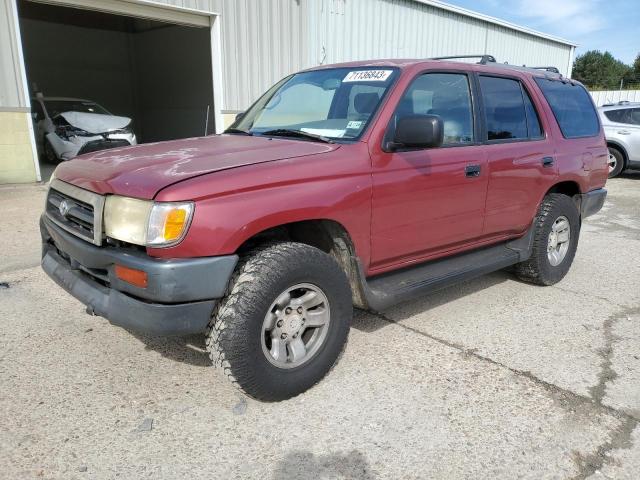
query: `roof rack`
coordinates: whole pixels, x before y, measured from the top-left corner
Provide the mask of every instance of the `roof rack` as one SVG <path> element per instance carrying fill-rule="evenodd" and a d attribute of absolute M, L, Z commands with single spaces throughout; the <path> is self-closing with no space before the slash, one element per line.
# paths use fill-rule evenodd
<path fill-rule="evenodd" d="M 543 71 L 558 75 L 561 79 L 563 77 L 558 68 L 553 66 L 528 67 L 525 65 L 519 66 L 506 63 L 498 63 L 496 59 L 493 55 L 485 54 L 481 54 L 477 55 L 459 55 L 435 57 L 430 58 L 430 60 L 453 60 L 457 59 L 480 58 L 478 64 L 513 69 L 523 71 L 528 71 L 530 72 L 534 70 Z"/>
<path fill-rule="evenodd" d="M 628 100 L 622 100 L 615 103 L 609 102 L 602 105 L 600 106 L 605 107 L 618 106 L 629 105 L 631 106 L 640 105 L 640 102 L 632 102 Z"/>
<path fill-rule="evenodd" d="M 513 65 L 505 63 L 506 64 L 498 63 L 490 63 L 486 65 L 489 66 L 510 69 L 519 71 L 532 73 L 533 72 L 539 73 L 544 71 L 547 76 L 551 78 L 562 79 L 564 78 L 557 68 L 553 67 L 540 68 L 536 68 L 524 66 Z M 554 68 L 553 70 L 550 68 Z"/>
<path fill-rule="evenodd" d="M 554 73 L 560 73 L 559 69 L 557 67 L 551 66 L 528 67 L 525 65 L 523 65 L 524 68 L 528 68 L 538 70 L 542 70 Z"/>
<path fill-rule="evenodd" d="M 496 60 L 494 56 L 486 54 L 481 54 L 477 55 L 460 55 L 448 56 L 434 57 L 430 60 L 451 60 L 456 59 L 475 58 L 480 58 L 479 64 L 496 63 Z"/>

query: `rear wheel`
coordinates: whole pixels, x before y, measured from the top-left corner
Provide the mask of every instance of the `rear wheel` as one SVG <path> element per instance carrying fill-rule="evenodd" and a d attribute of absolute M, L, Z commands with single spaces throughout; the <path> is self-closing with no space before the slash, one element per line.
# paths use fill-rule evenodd
<path fill-rule="evenodd" d="M 580 220 L 577 208 L 574 202 L 570 197 L 560 194 L 549 194 L 544 199 L 540 207 L 533 226 L 535 230 L 531 257 L 526 261 L 515 265 L 515 273 L 523 280 L 541 285 L 552 285 L 560 281 L 567 273 L 572 263 L 577 247 L 580 229 Z"/>
<path fill-rule="evenodd" d="M 608 148 L 609 153 L 608 154 L 609 178 L 613 178 L 617 176 L 621 173 L 624 168 L 624 158 L 621 151 L 613 147 Z"/>
<path fill-rule="evenodd" d="M 320 250 L 304 244 L 285 242 L 262 247 L 248 254 L 236 269 L 226 297 L 222 299 L 211 320 L 207 335 L 207 346 L 212 359 L 236 385 L 249 395 L 260 400 L 275 401 L 286 399 L 304 392 L 322 379 L 336 362 L 346 342 L 352 315 L 351 290 L 345 274 L 333 258 Z"/>

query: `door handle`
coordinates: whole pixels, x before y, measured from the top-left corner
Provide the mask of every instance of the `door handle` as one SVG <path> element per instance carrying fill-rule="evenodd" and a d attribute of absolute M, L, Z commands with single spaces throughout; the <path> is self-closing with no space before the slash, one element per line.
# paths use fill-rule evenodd
<path fill-rule="evenodd" d="M 479 177 L 481 172 L 481 166 L 479 165 L 467 165 L 465 168 L 465 175 L 470 178 Z"/>
<path fill-rule="evenodd" d="M 542 163 L 543 167 L 552 167 L 554 164 L 554 158 L 552 157 L 545 157 L 542 159 Z"/>
<path fill-rule="evenodd" d="M 632 133 L 626 130 L 621 130 L 617 132 L 618 134 L 623 135 L 629 135 Z"/>

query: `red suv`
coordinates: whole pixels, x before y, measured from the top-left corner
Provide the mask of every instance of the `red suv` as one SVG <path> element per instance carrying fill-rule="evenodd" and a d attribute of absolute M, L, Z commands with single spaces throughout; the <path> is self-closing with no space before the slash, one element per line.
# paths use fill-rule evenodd
<path fill-rule="evenodd" d="M 512 266 L 520 279 L 547 286 L 562 280 L 573 261 L 583 218 L 598 211 L 605 201 L 608 154 L 595 106 L 582 85 L 553 72 L 498 64 L 485 57 L 479 64 L 434 60 L 381 60 L 324 66 L 297 73 L 281 80 L 235 121 L 225 134 L 95 152 L 59 165 L 51 182 L 42 221 L 43 269 L 63 288 L 87 305 L 87 311 L 129 329 L 167 336 L 203 332 L 213 362 L 246 393 L 261 400 L 281 400 L 299 394 L 321 380 L 334 364 L 346 342 L 353 307 L 377 310 L 490 271 Z"/>

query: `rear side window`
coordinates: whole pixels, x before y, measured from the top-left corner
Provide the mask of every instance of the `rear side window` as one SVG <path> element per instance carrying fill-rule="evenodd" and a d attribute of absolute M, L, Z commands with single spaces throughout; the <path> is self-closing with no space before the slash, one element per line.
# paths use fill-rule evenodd
<path fill-rule="evenodd" d="M 635 108 L 633 109 L 621 109 L 605 111 L 604 113 L 607 118 L 611 121 L 618 123 L 628 124 L 635 125 L 640 125 L 640 108 Z"/>
<path fill-rule="evenodd" d="M 605 116 L 611 121 L 618 123 L 629 123 L 630 117 L 630 109 L 620 109 L 616 110 L 604 111 Z"/>
<path fill-rule="evenodd" d="M 535 78 L 536 82 L 542 91 L 551 108 L 565 138 L 572 138 L 589 137 L 598 135 L 600 126 L 596 112 L 590 97 L 586 90 L 582 86 L 544 78 Z"/>
<path fill-rule="evenodd" d="M 511 79 L 486 76 L 480 76 L 480 82 L 487 126 L 487 137 L 489 141 L 504 140 L 517 140 L 536 139 L 542 137 L 542 130 L 537 113 L 528 94 L 523 88 L 519 81 Z"/>

